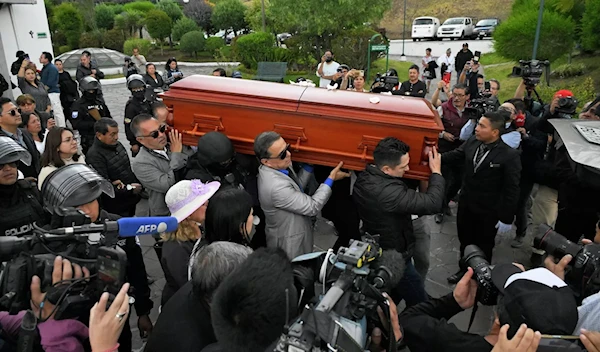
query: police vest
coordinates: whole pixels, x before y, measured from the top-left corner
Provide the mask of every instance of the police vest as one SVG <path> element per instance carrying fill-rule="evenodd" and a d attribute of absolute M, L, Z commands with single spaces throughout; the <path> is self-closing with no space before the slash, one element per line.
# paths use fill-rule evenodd
<path fill-rule="evenodd" d="M 45 216 L 45 212 L 39 199 L 37 191 L 34 186 L 29 181 L 23 180 L 18 180 L 16 184 L 17 187 L 18 199 L 17 203 L 1 210 L 2 216 L 0 219 L 0 236 L 21 236 L 31 234 L 33 227 L 33 222 L 40 226 L 44 225 Z"/>

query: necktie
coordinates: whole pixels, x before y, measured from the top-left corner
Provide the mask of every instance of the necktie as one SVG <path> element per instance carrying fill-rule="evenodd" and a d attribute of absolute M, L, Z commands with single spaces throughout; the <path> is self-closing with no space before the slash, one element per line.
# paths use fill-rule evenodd
<path fill-rule="evenodd" d="M 488 148 L 485 144 L 481 144 L 477 151 L 476 157 L 475 160 L 475 166 L 477 166 L 481 161 L 488 149 Z"/>
<path fill-rule="evenodd" d="M 302 191 L 302 186 L 298 177 L 294 171 L 291 168 L 287 170 L 289 170 L 289 174 L 288 174 L 291 179 L 298 185 L 301 191 Z"/>

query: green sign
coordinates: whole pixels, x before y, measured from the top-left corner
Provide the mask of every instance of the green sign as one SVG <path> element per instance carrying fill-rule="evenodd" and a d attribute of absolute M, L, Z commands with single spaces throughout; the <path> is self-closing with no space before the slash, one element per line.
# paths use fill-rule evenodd
<path fill-rule="evenodd" d="M 372 45 L 371 47 L 371 51 L 383 51 L 387 50 L 387 45 Z"/>
<path fill-rule="evenodd" d="M 48 38 L 47 37 L 47 33 L 45 32 L 38 32 L 37 34 L 37 38 L 40 39 Z"/>

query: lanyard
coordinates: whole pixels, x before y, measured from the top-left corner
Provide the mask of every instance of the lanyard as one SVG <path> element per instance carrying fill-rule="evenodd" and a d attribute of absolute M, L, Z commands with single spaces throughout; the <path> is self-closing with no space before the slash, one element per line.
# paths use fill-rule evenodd
<path fill-rule="evenodd" d="M 478 154 L 479 154 L 479 148 L 478 148 L 473 158 L 474 170 L 474 172 L 477 172 L 478 168 L 482 165 L 483 161 L 485 160 L 489 153 L 490 153 L 491 149 L 487 151 L 486 152 L 483 156 L 478 163 L 476 163 L 476 159 Z"/>

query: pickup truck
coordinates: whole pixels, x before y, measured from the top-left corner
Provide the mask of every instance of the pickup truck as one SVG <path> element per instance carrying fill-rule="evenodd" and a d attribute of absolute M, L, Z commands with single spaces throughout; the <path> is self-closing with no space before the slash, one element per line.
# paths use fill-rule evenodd
<path fill-rule="evenodd" d="M 438 29 L 437 36 L 439 39 L 450 38 L 451 40 L 460 39 L 475 39 L 478 34 L 475 30 L 475 26 L 472 18 L 468 17 L 458 17 L 456 18 L 450 18 L 445 21 Z"/>

